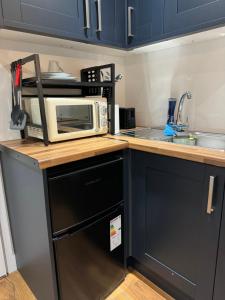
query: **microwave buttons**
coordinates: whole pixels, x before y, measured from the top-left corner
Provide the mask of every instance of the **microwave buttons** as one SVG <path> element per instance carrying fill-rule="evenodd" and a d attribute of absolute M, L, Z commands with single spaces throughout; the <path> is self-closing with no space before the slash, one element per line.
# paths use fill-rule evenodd
<path fill-rule="evenodd" d="M 103 106 L 102 107 L 101 111 L 103 115 L 106 115 L 107 111 L 107 107 Z"/>

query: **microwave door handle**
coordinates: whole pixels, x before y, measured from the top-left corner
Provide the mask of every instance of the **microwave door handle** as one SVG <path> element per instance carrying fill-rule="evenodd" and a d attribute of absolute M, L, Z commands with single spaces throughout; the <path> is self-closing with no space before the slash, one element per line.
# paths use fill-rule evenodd
<path fill-rule="evenodd" d="M 96 117 L 96 132 L 100 131 L 100 108 L 98 103 L 95 103 Z"/>

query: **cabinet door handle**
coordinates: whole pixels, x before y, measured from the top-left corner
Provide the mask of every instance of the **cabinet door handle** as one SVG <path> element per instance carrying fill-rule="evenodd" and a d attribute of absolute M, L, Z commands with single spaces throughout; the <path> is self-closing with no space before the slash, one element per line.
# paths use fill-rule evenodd
<path fill-rule="evenodd" d="M 102 25 L 102 17 L 101 4 L 101 0 L 96 0 L 97 7 L 98 23 L 98 27 L 96 31 L 99 32 L 101 32 L 103 30 Z"/>
<path fill-rule="evenodd" d="M 85 23 L 84 29 L 90 29 L 90 11 L 89 0 L 85 0 L 85 19 L 86 25 Z"/>
<path fill-rule="evenodd" d="M 130 6 L 128 8 L 128 37 L 134 37 L 134 34 L 132 32 L 132 13 L 134 10 L 134 8 Z"/>
<path fill-rule="evenodd" d="M 207 210 L 207 214 L 212 214 L 214 212 L 214 208 L 212 207 L 213 203 L 214 186 L 215 182 L 215 178 L 214 176 L 210 176 L 209 181 L 209 186 L 208 197 Z"/>

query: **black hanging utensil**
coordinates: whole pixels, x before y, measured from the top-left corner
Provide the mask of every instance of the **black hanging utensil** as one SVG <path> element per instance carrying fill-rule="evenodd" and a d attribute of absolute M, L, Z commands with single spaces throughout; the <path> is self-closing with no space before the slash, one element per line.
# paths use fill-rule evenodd
<path fill-rule="evenodd" d="M 10 129 L 17 130 L 22 130 L 25 128 L 27 117 L 26 113 L 22 110 L 22 66 L 21 62 L 17 62 L 19 63 L 14 63 L 11 65 L 12 83 L 12 111 L 11 116 Z"/>

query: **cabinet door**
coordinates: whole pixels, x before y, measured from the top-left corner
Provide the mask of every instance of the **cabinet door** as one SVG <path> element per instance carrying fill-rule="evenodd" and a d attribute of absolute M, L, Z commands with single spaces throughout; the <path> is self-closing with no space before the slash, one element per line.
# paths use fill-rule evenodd
<path fill-rule="evenodd" d="M 218 243 L 223 195 L 223 180 L 220 173 L 220 169 L 208 167 L 205 165 L 183 160 L 138 152 L 133 152 L 132 159 L 132 185 L 133 189 L 132 200 L 132 255 L 137 261 L 136 267 L 140 270 L 144 267 L 148 276 L 177 299 L 186 299 L 207 300 L 212 299 Z M 209 182 L 210 175 L 215 177 L 213 196 L 213 204 L 216 208 L 211 214 L 207 213 Z"/>
<path fill-rule="evenodd" d="M 84 33 L 84 24 L 81 24 L 84 18 L 84 0 L 67 0 L 63 1 L 59 0 L 47 0 L 49 1 L 41 0 L 2 0 L 4 23 L 7 26 L 19 29 L 23 29 L 28 31 L 35 32 L 68 38 L 75 39 L 79 39 L 83 37 Z"/>
<path fill-rule="evenodd" d="M 54 240 L 57 274 L 59 291 L 61 300 L 96 300 L 105 299 L 106 294 L 110 293 L 125 277 L 124 261 L 123 218 L 123 205 L 93 223 L 89 224 L 72 233 L 60 237 Z M 120 219 L 121 225 L 121 242 L 114 250 L 110 245 L 110 228 L 111 220 Z"/>
<path fill-rule="evenodd" d="M 128 24 L 127 41 L 128 45 L 134 46 L 144 44 L 154 40 L 159 39 L 163 31 L 163 16 L 164 0 L 128 0 L 128 9 L 127 14 L 128 14 L 127 18 Z"/>
<path fill-rule="evenodd" d="M 124 31 L 125 33 L 125 2 L 120 0 L 92 0 L 92 24 L 93 34 L 95 41 L 105 44 L 108 44 L 122 46 L 125 36 Z M 123 39 L 122 41 L 121 32 L 123 32 Z M 122 11 L 124 14 L 121 14 Z"/>
<path fill-rule="evenodd" d="M 218 259 L 216 273 L 215 285 L 214 292 L 214 300 L 220 300 L 224 298 L 225 292 L 224 277 L 225 279 L 225 204 L 223 207 L 222 221 L 221 224 L 221 229 L 219 246 L 218 255 Z M 224 202 L 225 200 L 225 193 L 224 194 Z M 225 192 L 225 187 L 224 186 L 224 190 Z M 225 177 L 225 173 L 224 171 L 224 175 Z"/>
<path fill-rule="evenodd" d="M 225 22 L 225 0 L 165 0 L 165 16 L 164 23 L 165 33 L 176 33 L 178 34 L 187 32 L 191 32 L 197 30 L 206 28 L 210 26 Z"/>
<path fill-rule="evenodd" d="M 3 21 L 2 10 L 0 10 L 0 26 L 4 25 L 3 24 Z M 0 1 L 0 9 L 2 5 L 2 4 L 1 0 Z"/>
<path fill-rule="evenodd" d="M 93 216 L 96 216 L 119 203 L 123 200 L 123 159 L 115 159 L 113 161 L 96 165 L 87 169 L 82 169 L 71 172 L 67 174 L 57 176 L 49 179 L 49 189 L 52 229 L 54 234 L 65 230 L 83 222 Z M 113 190 L 108 194 L 112 184 L 113 179 Z M 107 202 L 106 199 L 106 193 L 107 197 Z"/>

